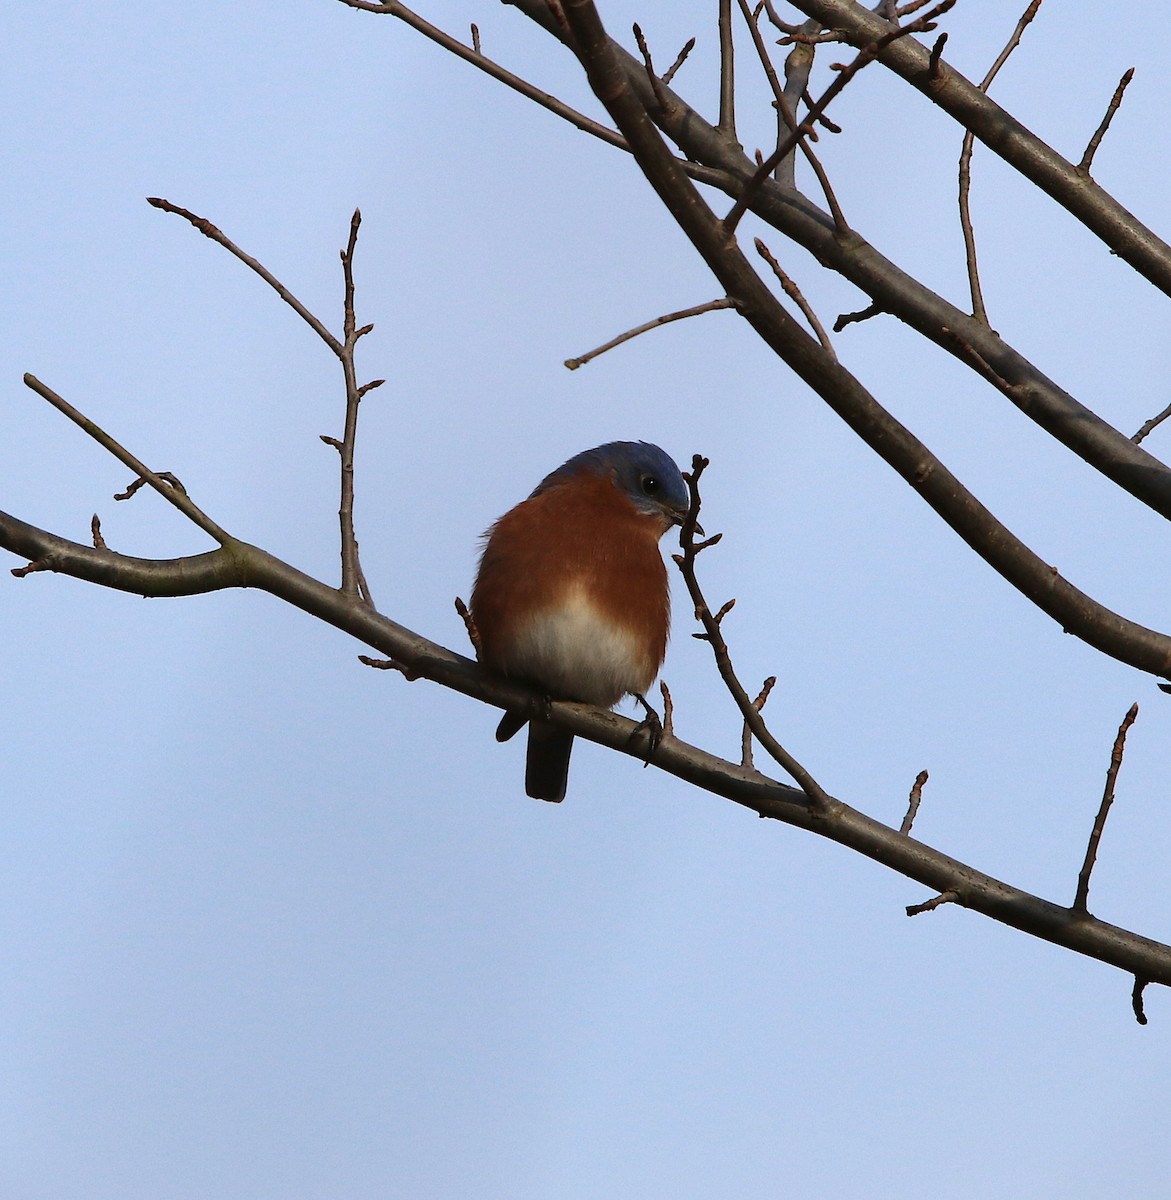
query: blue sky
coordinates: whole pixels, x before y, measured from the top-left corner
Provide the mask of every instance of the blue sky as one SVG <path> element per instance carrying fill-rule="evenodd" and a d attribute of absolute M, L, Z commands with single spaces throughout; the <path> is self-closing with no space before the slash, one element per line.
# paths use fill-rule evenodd
<path fill-rule="evenodd" d="M 525 799 L 521 743 L 494 743 L 495 712 L 431 685 L 363 669 L 350 640 L 259 593 L 149 602 L 45 574 L 0 582 L 0 703 L 6 746 L 0 838 L 0 1195 L 18 1200 L 701 1197 L 1161 1195 L 1171 1004 L 1151 988 L 1145 1030 L 1130 1018 L 1129 978 L 956 909 L 906 919 L 923 889 L 841 849 L 579 743 L 565 805 Z M 208 549 L 207 539 L 152 495 L 114 503 L 128 473 L 20 384 L 31 370 L 159 470 L 172 470 L 220 525 L 323 578 L 336 579 L 336 459 L 317 437 L 341 432 L 341 374 L 322 344 L 240 263 L 143 199 L 158 194 L 210 218 L 339 329 L 342 247 L 355 205 L 364 215 L 357 267 L 363 374 L 388 380 L 362 407 L 357 522 L 367 576 L 382 612 L 431 638 L 465 649 L 452 597 L 469 594 L 480 532 L 569 455 L 612 438 L 648 438 L 679 459 L 709 455 L 704 524 L 726 536 L 701 562 L 709 597 L 739 599 L 725 627 L 744 678 L 780 677 L 767 711 L 777 734 L 832 793 L 896 825 L 917 771 L 931 772 L 916 833 L 956 857 L 1058 902 L 1071 899 L 1117 725 L 1132 701 L 1141 703 L 1090 897 L 1099 917 L 1167 941 L 1171 697 L 1063 634 L 987 568 L 727 311 L 656 331 L 571 374 L 560 364 L 640 321 L 715 297 L 716 287 L 628 159 L 540 111 L 392 22 L 324 1 L 16 8 L 6 13 L 3 112 L 0 509 L 84 541 L 95 510 L 112 548 L 162 558 Z M 1012 528 L 1077 584 L 1134 619 L 1168 629 L 1166 528 L 1046 438 L 989 388 L 888 319 L 838 337 L 841 357 Z M 978 148 L 972 198 L 992 325 L 1075 395 L 1128 433 L 1169 402 L 1166 304 L 1061 211 Z M 1103 39 L 1096 4 L 1045 5 L 993 94 L 1041 137 L 1076 161 L 1126 66 L 1137 75 L 1095 165 L 1097 179 L 1156 231 L 1171 229 L 1165 179 L 1171 63 L 1140 25 Z M 966 294 L 955 200 L 956 128 L 875 66 L 838 100 L 824 158 L 848 218 L 884 252 L 958 303 Z M 476 19 L 488 54 L 595 113 L 574 62 L 510 8 L 436 1 L 423 14 L 459 35 Z M 675 633 L 665 666 L 681 737 L 735 757 L 740 727 L 677 589 Z M 710 113 L 714 7 L 690 0 L 670 6 L 601 5 L 619 36 L 638 18 L 663 62 L 693 33 L 700 43 L 676 86 Z M 1016 5 L 984 0 L 949 17 L 951 62 L 979 78 L 1018 18 Z M 827 321 L 866 302 L 773 233 L 765 237 Z M 768 121 L 742 110 L 743 140 L 767 142 Z"/>

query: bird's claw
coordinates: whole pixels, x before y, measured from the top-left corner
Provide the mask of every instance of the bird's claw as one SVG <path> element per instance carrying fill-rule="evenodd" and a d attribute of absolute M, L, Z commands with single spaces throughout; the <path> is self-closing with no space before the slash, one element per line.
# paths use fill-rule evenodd
<path fill-rule="evenodd" d="M 646 752 L 643 757 L 644 767 L 649 766 L 655 752 L 662 741 L 664 734 L 664 727 L 658 714 L 642 695 L 636 693 L 635 698 L 647 714 L 631 733 L 629 743 L 633 745 L 641 735 L 645 734 L 647 739 Z"/>

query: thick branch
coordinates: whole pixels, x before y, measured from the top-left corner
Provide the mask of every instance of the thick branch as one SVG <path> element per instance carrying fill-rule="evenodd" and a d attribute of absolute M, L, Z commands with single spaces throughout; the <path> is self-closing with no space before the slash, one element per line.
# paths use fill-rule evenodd
<path fill-rule="evenodd" d="M 903 39 L 888 46 L 878 57 L 882 63 L 930 99 L 1096 234 L 1111 250 L 1162 291 L 1171 295 L 1171 248 L 1083 173 L 1022 125 L 963 76 L 942 61 L 936 74 L 930 73 L 929 50 L 912 39 Z M 853 0 L 792 0 L 793 6 L 833 30 L 857 47 L 872 43 L 890 30 L 890 24 Z"/>
<path fill-rule="evenodd" d="M 911 432 L 880 406 L 855 377 L 813 340 L 776 300 L 686 176 L 680 170 L 652 122 L 622 58 L 604 32 L 589 0 L 573 0 L 564 9 L 578 36 L 572 39 L 595 91 L 624 134 L 644 174 L 726 291 L 763 340 L 899 473 L 994 568 L 1070 632 L 1113 657 L 1160 676 L 1171 675 L 1171 638 L 1118 616 L 1070 584 L 994 518 Z M 579 21 L 590 27 L 587 47 L 579 42 L 584 33 Z"/>
<path fill-rule="evenodd" d="M 837 230 L 831 217 L 800 194 L 765 180 L 752 203 L 753 211 L 872 297 L 878 305 L 971 367 L 973 350 L 994 372 L 989 378 L 1027 416 L 1112 481 L 1163 516 L 1171 520 L 1171 471 L 1063 390 L 991 330 L 920 283 L 883 256 L 854 230 Z M 672 91 L 664 88 L 668 104 L 661 106 L 646 80 L 643 66 L 612 40 L 608 45 L 623 69 L 627 82 L 653 119 L 691 159 L 709 166 L 725 194 L 735 197 L 756 172 L 756 165 Z M 565 33 L 552 21 L 543 0 L 507 0 L 564 43 Z M 893 44 L 921 48 L 910 37 Z"/>
<path fill-rule="evenodd" d="M 664 737 L 654 752 L 654 764 L 672 775 L 760 814 L 808 830 L 852 849 L 938 892 L 954 891 L 957 903 L 1008 925 L 1159 984 L 1171 985 L 1171 947 L 1026 893 L 908 837 L 838 801 L 814 814 L 804 793 L 671 737 Z M 422 677 L 502 709 L 523 710 L 537 699 L 525 689 L 481 670 L 476 664 L 394 622 L 369 607 L 251 545 L 235 542 L 208 554 L 180 560 L 139 560 L 73 543 L 0 512 L 0 547 L 45 562 L 47 569 L 124 591 L 153 596 L 189 595 L 230 587 L 256 587 L 339 629 Z M 632 739 L 637 723 L 614 713 L 585 705 L 555 703 L 550 706 L 550 719 L 574 734 L 641 760 L 643 743 Z M 37 586 L 29 579 L 19 586 Z"/>
<path fill-rule="evenodd" d="M 73 542 L 35 527 L 5 513 L 0 513 L 0 546 L 26 559 L 40 570 L 61 573 L 86 582 L 147 597 L 172 597 L 196 595 L 247 584 L 242 564 L 235 554 L 236 542 L 229 542 L 219 549 L 199 555 L 176 559 L 140 559 Z"/>

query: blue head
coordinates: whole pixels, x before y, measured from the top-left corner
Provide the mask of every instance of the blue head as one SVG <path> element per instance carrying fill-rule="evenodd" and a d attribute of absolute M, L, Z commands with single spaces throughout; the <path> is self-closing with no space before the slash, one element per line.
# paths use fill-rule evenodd
<path fill-rule="evenodd" d="M 615 441 L 578 453 L 545 478 L 531 495 L 535 496 L 582 471 L 610 475 L 616 486 L 627 494 L 637 508 L 649 515 L 664 518 L 671 524 L 682 524 L 689 507 L 689 492 L 679 468 L 670 456 L 658 446 L 645 442 Z"/>

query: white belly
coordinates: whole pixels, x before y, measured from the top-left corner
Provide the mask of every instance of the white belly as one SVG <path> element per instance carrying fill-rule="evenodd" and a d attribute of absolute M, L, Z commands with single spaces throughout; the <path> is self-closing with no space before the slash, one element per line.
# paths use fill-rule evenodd
<path fill-rule="evenodd" d="M 548 689 L 552 697 L 610 706 L 629 693 L 645 693 L 653 681 L 656 664 L 649 662 L 641 639 L 615 625 L 586 599 L 578 589 L 567 591 L 560 605 L 538 612 L 528 619 L 511 644 L 505 671 Z"/>

